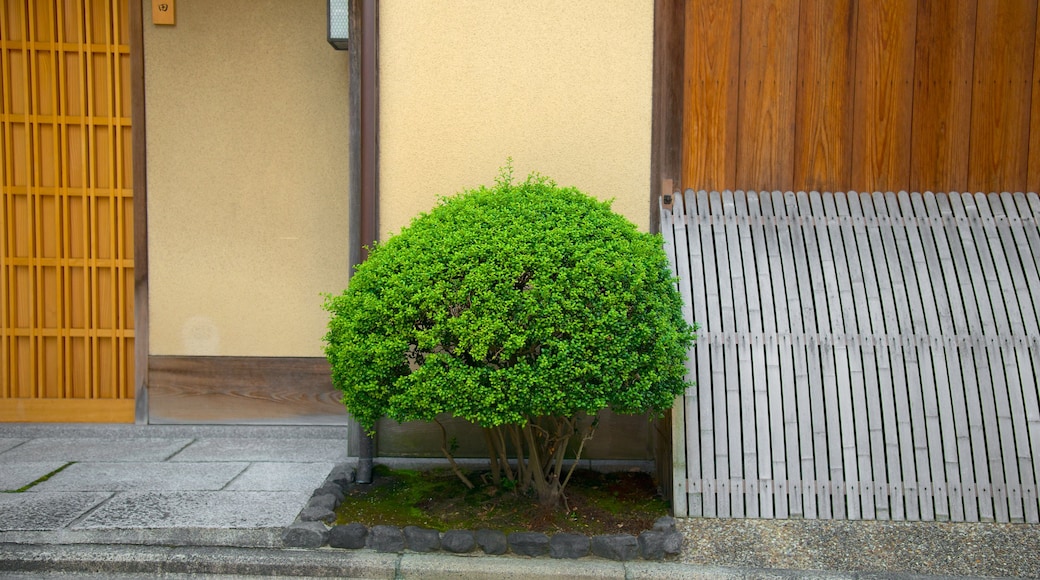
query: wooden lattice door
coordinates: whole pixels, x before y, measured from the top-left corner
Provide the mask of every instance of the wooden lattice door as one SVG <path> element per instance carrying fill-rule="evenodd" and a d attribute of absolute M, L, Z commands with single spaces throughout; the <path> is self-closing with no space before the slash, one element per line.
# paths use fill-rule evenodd
<path fill-rule="evenodd" d="M 134 417 L 134 302 L 133 207 L 131 165 L 129 0 L 0 0 L 0 185 L 0 292 L 0 421 L 132 421 Z"/>

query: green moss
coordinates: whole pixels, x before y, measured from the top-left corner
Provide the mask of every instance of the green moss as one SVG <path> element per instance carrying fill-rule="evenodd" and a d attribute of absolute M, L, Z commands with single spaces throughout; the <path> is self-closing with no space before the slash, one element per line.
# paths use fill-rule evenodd
<path fill-rule="evenodd" d="M 3 490 L 2 493 L 22 493 L 41 483 L 46 481 L 58 473 L 59 473 L 76 462 L 70 462 L 26 485 L 16 490 Z"/>
<path fill-rule="evenodd" d="M 604 474 L 577 471 L 568 489 L 569 510 L 540 510 L 535 498 L 494 487 L 483 472 L 468 473 L 476 488 L 467 490 L 450 471 L 445 469 L 428 471 L 394 470 L 378 467 L 374 472 L 374 484 L 355 487 L 337 510 L 338 524 L 358 522 L 371 526 L 379 524 L 401 526 L 413 525 L 445 531 L 451 529 L 497 529 L 507 533 L 516 531 L 571 532 L 593 535 L 604 533 L 637 533 L 652 526 L 653 521 L 669 512 L 667 503 L 659 497 L 650 475 L 632 473 Z"/>

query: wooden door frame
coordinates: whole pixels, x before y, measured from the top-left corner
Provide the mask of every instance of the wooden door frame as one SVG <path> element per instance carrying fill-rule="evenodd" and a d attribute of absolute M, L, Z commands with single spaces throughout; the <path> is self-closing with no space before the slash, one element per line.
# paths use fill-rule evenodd
<path fill-rule="evenodd" d="M 145 425 L 148 421 L 148 366 L 149 344 L 147 194 L 147 146 L 145 122 L 145 90 L 142 0 L 129 0 L 132 164 L 133 210 L 134 238 L 133 243 L 134 265 L 134 371 L 135 423 Z"/>
<path fill-rule="evenodd" d="M 654 0 L 651 161 L 650 206 L 650 232 L 660 232 L 659 198 L 680 187 L 682 143 L 683 101 L 683 59 L 685 39 L 685 0 Z"/>

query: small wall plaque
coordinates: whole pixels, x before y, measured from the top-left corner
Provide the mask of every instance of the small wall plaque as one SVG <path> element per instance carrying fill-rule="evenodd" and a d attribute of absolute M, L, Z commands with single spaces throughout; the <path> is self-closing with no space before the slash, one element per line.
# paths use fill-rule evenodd
<path fill-rule="evenodd" d="M 158 25 L 175 25 L 175 0 L 152 0 L 152 14 L 153 24 Z"/>

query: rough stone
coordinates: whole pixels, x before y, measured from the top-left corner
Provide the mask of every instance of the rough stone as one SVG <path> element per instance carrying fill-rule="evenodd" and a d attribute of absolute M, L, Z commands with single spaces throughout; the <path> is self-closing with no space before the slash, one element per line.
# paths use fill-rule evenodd
<path fill-rule="evenodd" d="M 367 547 L 380 552 L 390 552 L 401 553 L 405 548 L 405 538 L 401 529 L 395 526 L 381 525 L 377 525 L 372 527 L 369 531 L 366 543 Z"/>
<path fill-rule="evenodd" d="M 283 545 L 286 547 L 305 548 L 319 548 L 324 544 L 328 537 L 329 532 L 325 525 L 320 522 L 300 522 L 287 527 L 282 536 Z"/>
<path fill-rule="evenodd" d="M 360 549 L 365 547 L 368 534 L 368 529 L 363 525 L 359 523 L 349 523 L 351 524 L 336 526 L 332 528 L 329 533 L 328 543 L 330 547 L 350 549 Z"/>
<path fill-rule="evenodd" d="M 669 532 L 676 531 L 676 521 L 674 517 L 668 516 L 664 516 L 657 519 L 654 524 L 652 529 L 655 531 L 660 531 Z"/>
<path fill-rule="evenodd" d="M 331 495 L 336 499 L 337 504 L 341 502 L 346 498 L 341 487 L 333 483 L 326 483 L 314 491 L 311 497 L 319 497 L 323 495 Z"/>
<path fill-rule="evenodd" d="M 542 533 L 532 532 L 516 532 L 508 535 L 508 544 L 511 550 L 516 554 L 524 556 L 536 557 L 544 555 L 549 551 L 549 537 Z"/>
<path fill-rule="evenodd" d="M 508 549 L 508 544 L 506 534 L 498 530 L 481 529 L 475 532 L 474 536 L 477 543 L 486 555 L 500 555 L 505 554 Z"/>
<path fill-rule="evenodd" d="M 618 561 L 628 561 L 637 558 L 639 554 L 639 548 L 637 538 L 628 534 L 617 534 L 613 535 L 602 535 L 593 537 L 591 541 L 591 550 L 593 554 L 600 557 Z"/>
<path fill-rule="evenodd" d="M 580 534 L 559 533 L 552 536 L 550 540 L 550 547 L 549 554 L 552 558 L 565 559 L 575 559 L 584 557 L 588 555 L 590 550 L 590 541 L 588 537 Z"/>
<path fill-rule="evenodd" d="M 333 469 L 326 479 L 326 482 L 336 485 L 344 490 L 355 481 L 355 468 L 349 464 L 338 464 Z"/>
<path fill-rule="evenodd" d="M 403 529 L 408 549 L 417 552 L 427 552 L 439 550 L 441 546 L 440 534 L 437 530 L 418 527 L 419 526 L 408 526 Z"/>
<path fill-rule="evenodd" d="M 335 510 L 339 502 L 336 497 L 330 494 L 323 494 L 325 495 L 314 496 L 308 501 L 307 506 L 309 508 L 322 508 L 331 511 Z"/>
<path fill-rule="evenodd" d="M 473 532 L 466 530 L 449 530 L 442 535 L 441 540 L 441 545 L 444 550 L 454 553 L 467 553 L 471 552 L 475 549 L 476 544 Z"/>
<path fill-rule="evenodd" d="M 638 538 L 638 541 L 640 553 L 644 559 L 651 560 L 661 560 L 665 558 L 677 556 L 681 551 L 684 536 L 680 533 L 674 530 L 670 531 L 651 530 L 641 533 Z"/>
<path fill-rule="evenodd" d="M 336 514 L 332 511 L 320 506 L 315 507 L 305 507 L 301 512 L 299 516 L 299 520 L 307 522 L 320 521 L 331 525 L 336 519 Z"/>

